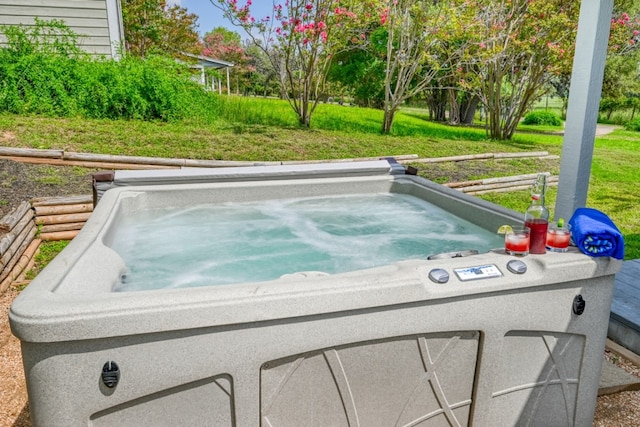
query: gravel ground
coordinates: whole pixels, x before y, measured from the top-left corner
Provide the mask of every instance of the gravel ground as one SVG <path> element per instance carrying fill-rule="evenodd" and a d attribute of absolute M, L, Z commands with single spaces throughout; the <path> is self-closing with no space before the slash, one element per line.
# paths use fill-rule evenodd
<path fill-rule="evenodd" d="M 94 170 L 70 167 L 23 164 L 0 159 L 0 219 L 23 201 L 37 197 L 91 194 L 91 174 Z M 10 332 L 7 315 L 11 303 L 19 291 L 11 288 L 0 296 L 0 380 L 0 427 L 31 427 L 19 342 Z M 640 391 L 616 393 L 598 398 L 594 427 L 640 427 Z M 640 377 L 640 367 L 606 351 L 604 356 L 628 372 Z"/>

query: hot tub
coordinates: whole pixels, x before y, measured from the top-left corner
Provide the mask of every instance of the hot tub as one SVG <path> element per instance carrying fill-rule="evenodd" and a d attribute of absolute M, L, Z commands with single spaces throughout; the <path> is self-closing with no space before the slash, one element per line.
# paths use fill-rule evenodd
<path fill-rule="evenodd" d="M 117 173 L 85 227 L 13 303 L 10 314 L 12 331 L 21 341 L 32 421 L 40 426 L 189 425 L 226 426 L 285 426 L 496 425 L 585 426 L 592 424 L 615 275 L 622 263 L 608 258 L 590 258 L 574 250 L 563 253 L 512 258 L 498 248 L 463 257 L 478 247 L 455 247 L 442 257 L 427 252 L 381 265 L 331 272 L 293 268 L 275 278 L 256 276 L 250 282 L 165 286 L 128 289 L 125 285 L 131 268 L 120 251 L 127 218 L 143 218 L 160 209 L 317 199 L 392 195 L 424 201 L 459 217 L 462 222 L 494 232 L 500 224 L 521 222 L 518 214 L 410 175 L 393 163 L 380 161 L 350 164 Z M 252 243 L 239 239 L 238 246 Z"/>

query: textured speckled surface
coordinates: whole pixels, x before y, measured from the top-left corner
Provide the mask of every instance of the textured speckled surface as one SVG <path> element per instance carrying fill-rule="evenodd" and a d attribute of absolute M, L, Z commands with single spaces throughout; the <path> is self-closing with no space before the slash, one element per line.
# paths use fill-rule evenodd
<path fill-rule="evenodd" d="M 514 258 L 498 251 L 463 258 L 405 261 L 383 267 L 333 275 L 293 275 L 275 281 L 218 287 L 115 293 L 110 291 L 122 267 L 107 245 L 110 227 L 116 227 L 118 217 L 130 211 L 170 203 L 184 206 L 195 201 L 244 200 L 314 194 L 354 194 L 369 191 L 402 191 L 421 197 L 494 230 L 499 224 L 518 221 L 518 216 L 417 178 L 379 174 L 371 176 L 292 179 L 123 188 L 107 192 L 84 230 L 15 301 L 11 311 L 12 331 L 21 339 L 32 417 L 36 425 L 198 425 L 341 425 L 391 419 L 409 423 L 427 419 L 435 425 L 589 425 L 593 419 L 615 274 L 621 263 L 607 258 L 591 259 L 574 250 L 561 254 L 524 257 L 526 274 L 510 273 L 506 264 Z M 459 279 L 455 269 L 491 265 L 501 272 L 501 276 L 467 282 Z M 102 367 L 109 360 L 118 363 L 121 381 L 113 388 L 105 387 L 100 378 Z M 437 284 L 427 278 L 434 267 L 449 272 L 449 281 Z M 586 300 L 586 312 L 577 316 L 571 307 L 577 294 Z"/>

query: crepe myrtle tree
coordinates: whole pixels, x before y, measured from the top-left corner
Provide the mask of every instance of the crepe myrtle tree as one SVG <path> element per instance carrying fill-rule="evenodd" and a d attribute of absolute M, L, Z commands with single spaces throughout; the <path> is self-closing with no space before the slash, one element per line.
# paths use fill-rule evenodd
<path fill-rule="evenodd" d="M 458 68 L 459 85 L 464 90 L 479 97 L 487 115 L 486 129 L 489 137 L 498 140 L 508 140 L 512 138 L 520 120 L 532 106 L 534 102 L 549 91 L 554 80 L 571 70 L 573 47 L 575 43 L 576 27 L 579 11 L 579 3 L 560 0 L 505 0 L 497 2 L 490 0 L 474 0 L 470 1 L 476 11 L 474 31 L 468 34 L 473 40 L 468 45 L 468 50 Z"/>
<path fill-rule="evenodd" d="M 203 38 L 202 45 L 202 55 L 207 57 L 219 59 L 230 62 L 234 64 L 230 71 L 230 77 L 231 81 L 235 82 L 235 91 L 238 95 L 242 89 L 244 91 L 246 87 L 246 78 L 248 74 L 255 71 L 255 67 L 251 63 L 252 58 L 247 53 L 245 47 L 242 43 L 241 37 L 237 32 L 230 31 L 223 27 L 217 27 L 206 33 Z"/>
<path fill-rule="evenodd" d="M 213 5 L 220 9 L 233 24 L 242 27 L 257 46 L 264 50 L 279 78 L 283 96 L 289 103 L 297 115 L 300 125 L 310 127 L 311 118 L 317 106 L 325 97 L 326 79 L 333 57 L 338 53 L 346 49 L 352 48 L 365 39 L 362 27 L 370 15 L 367 11 L 374 0 L 365 1 L 357 0 L 287 0 L 281 3 L 274 1 L 272 15 L 261 18 L 253 16 L 251 12 L 252 0 L 247 0 L 242 5 L 236 0 L 210 0 Z"/>
<path fill-rule="evenodd" d="M 634 104 L 640 91 L 640 69 L 638 65 L 640 61 L 640 6 L 636 6 L 636 11 L 634 12 L 632 3 L 621 1 L 615 3 L 611 23 L 605 70 L 602 90 L 601 111 L 611 114 L 617 107 L 634 109 Z M 571 68 L 555 77 L 550 82 L 557 96 L 563 100 L 562 114 L 565 118 L 568 101 L 571 72 Z"/>
<path fill-rule="evenodd" d="M 635 14 L 616 11 L 614 6 L 614 14 L 611 21 L 611 27 L 603 85 L 601 105 L 601 111 L 606 112 L 609 120 L 614 110 L 632 108 L 632 120 L 639 103 L 638 98 L 640 91 L 639 67 L 640 59 L 640 14 Z"/>

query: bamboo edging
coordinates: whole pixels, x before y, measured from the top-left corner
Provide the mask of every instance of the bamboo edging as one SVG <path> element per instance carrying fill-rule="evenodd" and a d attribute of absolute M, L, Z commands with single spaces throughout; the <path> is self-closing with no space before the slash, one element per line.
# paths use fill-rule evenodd
<path fill-rule="evenodd" d="M 0 293 L 4 291 L 13 283 L 27 283 L 26 274 L 35 264 L 35 256 L 42 241 L 72 240 L 83 226 L 93 211 L 92 195 L 82 196 L 35 198 L 29 202 L 23 202 L 17 208 L 1 219 L 2 229 L 0 233 Z"/>
<path fill-rule="evenodd" d="M 42 206 L 54 206 L 61 205 L 80 204 L 93 203 L 93 199 L 91 195 L 85 195 L 81 196 L 72 196 L 50 197 L 42 197 L 31 199 L 31 206 L 35 207 Z"/>
<path fill-rule="evenodd" d="M 39 237 L 44 241 L 72 240 L 90 217 L 93 210 L 92 196 L 75 196 L 71 197 L 49 198 L 34 199 L 32 202 L 34 213 L 34 221 L 40 228 L 40 233 Z"/>
<path fill-rule="evenodd" d="M 406 159 L 399 160 L 399 163 L 405 164 L 406 163 L 432 163 L 455 162 L 476 160 L 501 159 L 526 158 L 536 157 L 543 158 L 550 157 L 548 151 L 542 151 L 538 152 L 521 152 L 499 153 L 485 153 L 468 155 L 450 156 L 446 157 L 428 158 Z"/>
<path fill-rule="evenodd" d="M 451 188 L 455 188 L 466 187 L 476 185 L 484 185 L 498 183 L 502 183 L 518 181 L 529 180 L 535 180 L 540 173 L 533 173 L 535 174 L 530 174 L 511 176 L 494 178 L 490 178 L 474 180 L 458 182 L 443 184 Z M 548 172 L 541 173 L 549 177 L 551 174 Z"/>
<path fill-rule="evenodd" d="M 2 271 L 0 274 L 0 283 L 3 283 L 7 278 L 11 276 L 14 269 L 17 264 L 29 245 L 32 244 L 37 232 L 37 227 L 33 223 L 26 228 L 14 242 L 12 245 L 12 249 L 3 256 L 2 261 Z"/>
<path fill-rule="evenodd" d="M 299 161 L 235 161 L 200 159 L 189 159 L 131 156 L 70 152 L 62 150 L 46 150 L 6 147 L 0 147 L 0 158 L 26 163 L 59 165 L 60 166 L 77 166 L 89 168 L 116 169 L 151 169 L 197 167 L 217 168 L 224 167 L 255 166 L 336 162 L 351 162 L 369 160 L 378 160 L 386 157 L 375 157 L 346 159 Z M 409 155 L 387 156 L 398 160 L 407 161 L 419 158 L 415 153 Z"/>
<path fill-rule="evenodd" d="M 30 203 L 25 201 L 20 204 L 19 206 L 0 220 L 0 233 L 7 233 L 11 231 L 16 225 L 25 215 L 31 207 Z"/>
<path fill-rule="evenodd" d="M 50 158 L 27 157 L 13 156 L 0 156 L 2 158 L 23 163 L 38 164 L 43 164 L 57 166 L 75 166 L 87 168 L 104 169 L 126 169 L 131 170 L 154 169 L 176 169 L 180 166 L 149 165 L 145 165 L 124 163 L 96 162 L 78 161 Z"/>
<path fill-rule="evenodd" d="M 0 147 L 0 158 L 4 158 L 27 163 L 80 166 L 90 168 L 117 169 L 150 169 L 196 167 L 206 167 L 213 168 L 224 167 L 305 164 L 324 162 L 343 162 L 385 159 L 385 156 L 364 158 L 288 161 L 266 161 L 262 162 L 195 159 L 162 158 L 135 156 L 109 155 L 88 153 L 66 152 L 62 150 L 46 150 L 4 147 Z M 435 158 L 420 158 L 416 154 L 388 156 L 394 158 L 401 164 L 412 163 L 429 163 L 452 162 L 493 159 L 534 158 L 558 158 L 558 156 L 550 156 L 546 150 L 536 152 L 517 152 L 485 153 Z"/>
<path fill-rule="evenodd" d="M 27 209 L 22 215 L 18 222 L 14 224 L 14 225 L 8 233 L 4 234 L 0 240 L 0 269 L 6 264 L 5 260 L 13 256 L 13 251 L 15 248 L 15 242 L 19 240 L 23 234 L 24 230 L 28 227 L 30 223 L 33 224 L 33 214 L 31 209 Z M 18 210 L 22 211 L 21 206 Z"/>
<path fill-rule="evenodd" d="M 517 191 L 529 189 L 539 174 L 532 174 L 493 178 L 443 184 L 446 186 L 452 188 L 470 195 L 480 195 L 490 193 Z M 558 176 L 552 176 L 549 172 L 542 173 L 547 176 L 547 186 L 558 186 Z"/>
<path fill-rule="evenodd" d="M 93 210 L 93 203 L 83 203 L 81 204 L 56 205 L 48 206 L 42 205 L 38 206 L 34 206 L 34 209 L 36 217 L 45 216 L 61 215 L 92 212 Z"/>
<path fill-rule="evenodd" d="M 84 226 L 85 222 L 75 222 L 55 224 L 45 225 L 40 226 L 39 230 L 41 234 L 45 234 L 57 232 L 70 231 L 80 230 Z"/>
<path fill-rule="evenodd" d="M 20 257 L 13 267 L 5 273 L 3 272 L 6 276 L 2 279 L 0 279 L 0 293 L 4 292 L 13 282 L 18 281 L 25 282 L 26 273 L 32 268 L 35 263 L 35 256 L 37 255 L 41 241 L 40 239 L 32 239 L 25 249 Z"/>
<path fill-rule="evenodd" d="M 80 230 L 73 230 L 69 231 L 61 231 L 44 233 L 40 233 L 39 237 L 43 241 L 52 241 L 71 240 L 76 237 Z"/>
<path fill-rule="evenodd" d="M 85 222 L 90 216 L 92 212 L 85 212 L 81 213 L 74 213 L 57 215 L 37 216 L 35 219 L 35 223 L 38 225 L 49 225 L 66 223 Z"/>
<path fill-rule="evenodd" d="M 507 192 L 520 191 L 527 190 L 531 188 L 531 184 L 529 183 L 527 184 L 519 185 L 517 186 L 500 188 L 487 190 L 483 190 L 468 192 L 465 194 L 474 195 L 479 195 L 491 193 L 500 193 Z M 554 182 L 548 182 L 547 185 L 550 186 L 558 186 L 558 181 Z"/>

